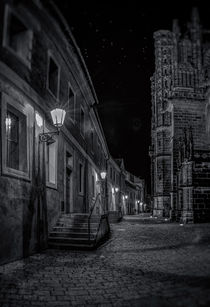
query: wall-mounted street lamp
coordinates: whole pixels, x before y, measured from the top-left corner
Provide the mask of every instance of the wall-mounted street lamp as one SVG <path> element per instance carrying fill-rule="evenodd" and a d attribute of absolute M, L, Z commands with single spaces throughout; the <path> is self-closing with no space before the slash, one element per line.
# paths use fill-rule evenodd
<path fill-rule="evenodd" d="M 125 199 L 127 200 L 128 199 L 128 195 L 125 195 Z"/>
<path fill-rule="evenodd" d="M 119 190 L 119 188 L 117 187 L 115 187 L 115 192 L 118 192 Z"/>
<path fill-rule="evenodd" d="M 53 124 L 55 126 L 56 130 L 51 132 L 44 132 L 39 134 L 39 138 L 40 142 L 46 142 L 49 144 L 53 143 L 54 141 L 53 136 L 59 134 L 60 130 L 64 123 L 66 112 L 65 110 L 60 108 L 55 108 L 57 109 L 53 109 L 50 113 L 52 118 Z"/>
<path fill-rule="evenodd" d="M 107 172 L 106 171 L 102 171 L 100 174 L 102 180 L 105 180 L 107 175 Z"/>
<path fill-rule="evenodd" d="M 107 175 L 106 171 L 101 171 L 100 174 L 100 178 L 99 180 L 97 175 L 97 178 L 96 183 L 99 184 L 100 184 L 105 181 Z"/>

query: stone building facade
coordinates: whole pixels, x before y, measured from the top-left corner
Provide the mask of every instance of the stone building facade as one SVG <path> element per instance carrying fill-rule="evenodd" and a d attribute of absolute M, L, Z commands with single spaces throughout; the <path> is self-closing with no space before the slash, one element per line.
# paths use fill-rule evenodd
<path fill-rule="evenodd" d="M 90 206 L 101 187 L 97 184 L 100 172 L 106 168 L 106 161 L 109 156 L 106 142 L 97 112 L 92 106 L 98 103 L 92 83 L 82 57 L 65 21 L 54 6 L 45 1 L 5 1 L 0 2 L 0 13 L 1 17 L 0 30 L 0 75 L 1 129 L 0 212 L 0 263 L 6 262 L 23 257 L 47 246 L 48 231 L 52 228 L 61 213 L 77 212 L 81 213 L 88 212 Z M 39 133 L 55 130 L 50 119 L 50 111 L 56 107 L 63 107 L 66 111 L 65 123 L 59 135 L 54 136 L 54 142 L 48 144 L 39 142 Z"/>
<path fill-rule="evenodd" d="M 65 20 L 51 1 L 32 0 L 28 1 L 2 0 L 0 4 L 0 42 L 0 114 L 1 118 L 0 155 L 0 263 L 10 262 L 36 252 L 48 246 L 49 234 L 62 215 L 71 216 L 77 213 L 81 215 L 92 213 L 93 204 L 100 198 L 100 202 L 94 208 L 94 214 L 100 214 L 110 211 L 119 211 L 119 198 L 117 194 L 110 202 L 107 196 L 110 186 L 114 188 L 120 187 L 121 173 L 121 168 L 110 155 L 97 111 L 95 107 L 98 103 L 92 82 L 82 56 Z M 58 135 L 54 135 L 47 143 L 40 142 L 40 134 L 55 131 L 49 111 L 56 108 L 63 108 L 66 112 L 65 122 Z M 107 172 L 107 179 L 103 182 L 100 175 L 103 171 Z M 115 169 L 111 174 L 109 164 Z"/>
<path fill-rule="evenodd" d="M 209 194 L 210 190 L 209 173 L 210 169 L 209 158 L 210 145 L 209 124 L 208 88 L 207 83 L 210 76 L 210 31 L 205 29 L 201 25 L 198 10 L 194 8 L 191 15 L 191 20 L 185 29 L 179 27 L 178 21 L 174 19 L 172 30 L 160 30 L 154 33 L 155 51 L 155 71 L 151 79 L 152 105 L 151 137 L 152 143 L 150 148 L 151 164 L 153 214 L 157 216 L 165 216 L 186 222 L 206 220 L 210 220 L 210 201 Z"/>

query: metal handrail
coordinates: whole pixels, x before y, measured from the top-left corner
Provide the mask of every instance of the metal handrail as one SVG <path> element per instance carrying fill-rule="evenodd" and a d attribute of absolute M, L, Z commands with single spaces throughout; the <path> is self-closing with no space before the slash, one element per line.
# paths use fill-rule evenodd
<path fill-rule="evenodd" d="M 100 192 L 99 192 L 96 197 L 95 201 L 93 205 L 90 209 L 90 213 L 88 217 L 88 228 L 89 242 L 90 240 L 90 220 L 94 209 L 98 199 L 101 194 Z"/>
<path fill-rule="evenodd" d="M 97 240 L 99 231 L 100 229 L 101 223 L 103 219 L 106 219 L 108 227 L 108 234 L 110 232 L 110 228 L 108 220 L 108 215 L 106 214 L 102 214 L 104 215 L 101 215 L 97 231 L 95 239 L 95 246 L 97 244 Z"/>

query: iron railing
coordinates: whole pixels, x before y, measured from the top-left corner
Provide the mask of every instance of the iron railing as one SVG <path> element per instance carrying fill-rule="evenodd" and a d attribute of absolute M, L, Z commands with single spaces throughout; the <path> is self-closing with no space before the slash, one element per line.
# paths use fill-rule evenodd
<path fill-rule="evenodd" d="M 90 209 L 90 213 L 88 217 L 88 230 L 89 244 L 91 244 L 91 218 L 95 207 L 97 203 L 98 202 L 99 202 L 101 211 L 104 214 L 101 214 L 99 213 L 100 218 L 96 234 L 93 242 L 94 244 L 94 246 L 101 240 L 106 233 L 109 233 L 110 229 L 108 218 L 108 214 L 105 214 L 104 212 L 104 208 L 102 208 L 102 203 L 100 197 L 101 193 L 98 193 L 94 202 Z"/>
<path fill-rule="evenodd" d="M 90 209 L 90 213 L 88 217 L 88 231 L 89 243 L 90 241 L 90 234 L 91 230 L 90 227 L 90 223 L 92 215 L 93 212 L 95 207 L 100 195 L 102 194 L 100 193 L 98 193 L 95 200 L 93 205 L 92 205 Z"/>

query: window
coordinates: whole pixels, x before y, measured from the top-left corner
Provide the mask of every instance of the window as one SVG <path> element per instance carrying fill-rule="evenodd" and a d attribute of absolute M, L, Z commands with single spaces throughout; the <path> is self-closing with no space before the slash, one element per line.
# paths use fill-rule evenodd
<path fill-rule="evenodd" d="M 48 71 L 47 82 L 47 86 L 48 90 L 52 93 L 55 98 L 58 98 L 59 88 L 59 68 L 55 61 L 54 60 L 51 55 L 49 55 L 48 62 Z"/>
<path fill-rule="evenodd" d="M 95 195 L 95 178 L 93 174 L 92 176 L 92 197 L 96 196 Z"/>
<path fill-rule="evenodd" d="M 85 130 L 85 114 L 82 108 L 80 110 L 80 131 L 83 136 L 84 136 Z"/>
<path fill-rule="evenodd" d="M 46 181 L 48 186 L 56 188 L 57 186 L 57 141 L 51 144 L 47 145 L 46 146 Z"/>
<path fill-rule="evenodd" d="M 6 165 L 7 167 L 25 172 L 27 171 L 27 146 L 24 145 L 27 144 L 26 116 L 25 115 L 16 110 L 11 106 L 8 105 L 6 119 L 6 144 L 7 148 Z"/>
<path fill-rule="evenodd" d="M 76 98 L 74 93 L 69 83 L 68 90 L 68 98 L 69 112 L 70 118 L 74 123 L 75 119 L 75 110 Z"/>
<path fill-rule="evenodd" d="M 28 129 L 29 121 L 28 119 L 29 115 L 29 108 L 26 112 L 24 106 L 13 100 L 5 94 L 2 94 L 2 170 L 4 174 L 8 175 L 12 175 L 16 177 L 20 177 L 29 179 L 29 146 L 31 145 L 29 142 L 29 127 Z"/>
<path fill-rule="evenodd" d="M 79 193 L 82 194 L 83 194 L 84 190 L 84 169 L 83 164 L 79 163 Z"/>
<path fill-rule="evenodd" d="M 66 152 L 66 166 L 72 168 L 73 168 L 73 155 L 68 152 Z"/>
<path fill-rule="evenodd" d="M 5 46 L 13 52 L 30 68 L 31 66 L 31 60 L 32 42 L 33 32 L 26 27 L 26 26 L 17 15 L 12 13 L 10 8 L 6 5 L 5 18 L 5 27 L 3 45 Z"/>

